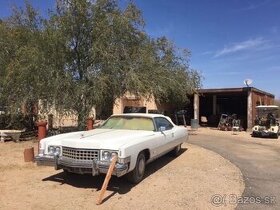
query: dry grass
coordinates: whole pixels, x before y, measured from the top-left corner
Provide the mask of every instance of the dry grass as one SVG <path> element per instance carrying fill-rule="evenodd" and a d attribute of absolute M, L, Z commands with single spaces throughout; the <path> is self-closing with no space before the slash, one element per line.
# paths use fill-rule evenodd
<path fill-rule="evenodd" d="M 241 195 L 244 189 L 244 185 L 240 170 L 222 157 L 210 151 L 188 144 L 184 145 L 182 154 L 175 159 L 169 156 L 165 156 L 147 166 L 147 175 L 143 181 L 137 185 L 128 184 L 124 178 L 112 178 L 109 184 L 108 190 L 105 195 L 105 202 L 100 206 L 95 205 L 104 177 L 100 176 L 96 177 L 76 175 L 68 177 L 60 171 L 56 171 L 51 167 L 38 167 L 33 163 L 23 163 L 23 149 L 34 146 L 37 152 L 37 143 L 29 141 L 20 143 L 8 142 L 0 144 L 0 187 L 1 191 L 0 202 L 1 204 L 0 209 L 83 209 L 218 209 L 210 203 L 211 195 L 218 194 L 232 194 Z M 222 209 L 234 209 L 235 205 L 222 206 Z"/>

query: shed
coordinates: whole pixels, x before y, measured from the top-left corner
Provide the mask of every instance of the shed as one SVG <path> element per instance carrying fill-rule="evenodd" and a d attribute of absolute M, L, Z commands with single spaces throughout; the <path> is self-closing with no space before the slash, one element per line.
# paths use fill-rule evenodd
<path fill-rule="evenodd" d="M 261 105 L 273 105 L 275 96 L 272 94 L 258 89 L 253 87 L 243 87 L 241 88 L 231 88 L 209 89 L 200 89 L 197 94 L 194 95 L 193 104 L 194 115 L 194 119 L 200 120 L 202 116 L 207 117 L 209 126 L 217 126 L 221 114 L 237 114 L 238 118 L 242 119 L 242 124 L 245 129 L 251 129 L 256 115 L 256 106 Z"/>

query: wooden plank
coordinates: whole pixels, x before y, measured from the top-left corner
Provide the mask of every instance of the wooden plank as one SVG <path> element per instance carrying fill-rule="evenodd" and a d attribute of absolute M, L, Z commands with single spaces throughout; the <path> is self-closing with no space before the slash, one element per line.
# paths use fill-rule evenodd
<path fill-rule="evenodd" d="M 96 204 L 98 205 L 102 204 L 102 201 L 106 190 L 111 177 L 117 160 L 117 156 L 115 155 L 113 158 L 107 173 L 105 179 L 103 183 L 99 197 L 97 200 Z"/>

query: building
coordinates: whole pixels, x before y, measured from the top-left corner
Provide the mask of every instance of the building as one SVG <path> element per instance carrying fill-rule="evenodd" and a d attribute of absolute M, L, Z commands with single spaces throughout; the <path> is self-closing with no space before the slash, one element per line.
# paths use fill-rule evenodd
<path fill-rule="evenodd" d="M 208 124 L 211 126 L 217 126 L 221 114 L 237 114 L 238 118 L 241 119 L 243 127 L 246 129 L 251 129 L 254 123 L 255 118 L 256 114 L 256 106 L 261 105 L 270 105 L 274 104 L 274 95 L 258 89 L 253 87 L 245 87 L 241 88 L 232 88 L 210 89 L 200 89 L 198 93 L 194 95 L 193 102 L 193 115 L 194 119 L 200 120 L 202 115 L 208 118 Z"/>
<path fill-rule="evenodd" d="M 144 113 L 163 113 L 172 109 L 172 105 L 164 104 L 158 104 L 153 96 L 147 97 L 141 96 L 137 96 L 133 94 L 129 93 L 125 93 L 123 97 L 116 99 L 113 109 L 113 114 L 119 114 L 127 112 L 133 111 L 132 108 L 138 108 L 138 111 Z"/>
<path fill-rule="evenodd" d="M 190 104 L 187 104 L 185 108 L 187 111 L 186 120 L 187 124 L 191 124 L 191 119 L 196 119 L 200 122 L 201 117 L 204 116 L 208 119 L 208 126 L 217 127 L 218 125 L 221 114 L 236 114 L 241 121 L 243 129 L 251 129 L 254 123 L 256 112 L 256 106 L 261 105 L 270 105 L 274 104 L 274 95 L 253 87 L 244 87 L 242 88 L 232 88 L 210 89 L 200 89 L 196 95 L 190 97 Z M 179 110 L 175 110 L 176 104 L 158 104 L 153 97 L 136 96 L 133 94 L 127 93 L 122 97 L 116 99 L 113 109 L 113 114 L 118 114 L 126 112 L 162 113 L 171 117 L 175 121 L 174 113 Z M 67 115 L 60 113 L 53 109 L 51 113 L 51 117 L 46 117 L 54 127 L 58 127 L 77 126 L 77 115 L 72 113 Z M 94 117 L 96 116 L 94 107 L 90 115 Z"/>

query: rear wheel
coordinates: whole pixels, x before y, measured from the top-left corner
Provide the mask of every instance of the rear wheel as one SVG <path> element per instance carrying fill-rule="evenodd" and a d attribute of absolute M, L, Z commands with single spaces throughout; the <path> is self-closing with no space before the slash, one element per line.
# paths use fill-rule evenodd
<path fill-rule="evenodd" d="M 181 144 L 180 144 L 176 146 L 170 153 L 172 156 L 176 157 L 180 154 L 181 148 Z"/>
<path fill-rule="evenodd" d="M 136 165 L 134 169 L 134 170 L 127 174 L 127 179 L 132 183 L 136 184 L 140 182 L 143 178 L 145 173 L 146 160 L 145 155 L 142 151 L 138 156 L 137 158 Z"/>

